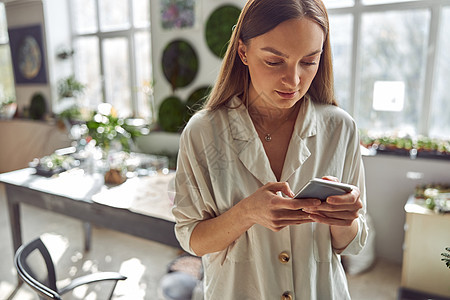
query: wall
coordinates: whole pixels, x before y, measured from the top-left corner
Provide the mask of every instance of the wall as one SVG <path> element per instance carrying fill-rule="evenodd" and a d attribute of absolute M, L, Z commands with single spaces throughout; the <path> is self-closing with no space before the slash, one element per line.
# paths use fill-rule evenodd
<path fill-rule="evenodd" d="M 57 50 L 62 46 L 70 46 L 70 27 L 66 1 L 62 0 L 16 0 L 6 2 L 5 6 L 8 28 L 23 27 L 32 25 L 41 24 L 42 28 L 44 53 L 47 75 L 48 84 L 24 84 L 16 85 L 16 97 L 19 111 L 22 111 L 24 107 L 29 106 L 32 95 L 38 92 L 43 94 L 46 99 L 50 112 L 54 102 L 57 100 L 57 93 L 56 84 L 59 78 L 69 76 L 72 72 L 72 65 L 57 59 L 56 56 Z"/>
<path fill-rule="evenodd" d="M 188 41 L 195 49 L 199 58 L 199 71 L 197 76 L 191 84 L 184 88 L 178 89 L 174 94 L 181 98 L 184 102 L 192 92 L 198 88 L 204 86 L 212 85 L 216 78 L 220 68 L 221 60 L 210 51 L 206 43 L 204 36 L 204 25 L 210 15 L 217 8 L 225 4 L 230 4 L 242 8 L 246 1 L 239 0 L 215 1 L 207 0 L 198 0 L 196 3 L 196 12 L 199 19 L 197 24 L 194 28 L 177 30 L 165 30 L 161 27 L 160 12 L 160 1 L 151 1 L 151 17 L 152 39 L 153 72 L 155 84 L 155 89 L 154 94 L 157 107 L 163 99 L 173 94 L 172 90 L 163 73 L 161 63 L 163 51 L 167 44 L 176 39 L 183 39 Z"/>
<path fill-rule="evenodd" d="M 412 159 L 405 157 L 381 155 L 375 156 L 366 156 L 363 158 L 366 172 L 366 181 L 368 208 L 368 213 L 372 216 L 376 236 L 375 240 L 376 256 L 401 264 L 403 251 L 405 215 L 404 206 L 410 195 L 414 193 L 416 185 L 434 183 L 450 183 L 450 160 Z"/>
<path fill-rule="evenodd" d="M 16 0 L 6 2 L 6 10 L 8 27 L 18 27 L 36 24 L 42 24 L 44 32 L 44 47 L 47 53 L 46 60 L 49 85 L 16 85 L 16 93 L 19 110 L 28 105 L 32 95 L 36 92 L 41 92 L 49 101 L 49 107 L 57 101 L 56 84 L 58 79 L 71 74 L 73 66 L 56 59 L 56 52 L 60 46 L 71 46 L 69 17 L 67 8 L 69 3 L 65 0 Z M 204 36 L 204 25 L 213 11 L 224 4 L 230 4 L 242 8 L 245 2 L 241 0 L 215 1 L 199 0 L 196 3 L 196 13 L 197 23 L 193 28 L 177 30 L 164 30 L 161 25 L 160 10 L 160 1 L 151 1 L 152 54 L 153 64 L 153 73 L 155 85 L 154 92 L 157 107 L 164 98 L 172 95 L 172 90 L 163 73 L 161 63 L 163 50 L 167 44 L 176 39 L 183 39 L 188 41 L 194 48 L 199 58 L 199 71 L 193 82 L 185 88 L 178 89 L 175 94 L 184 100 L 197 88 L 213 84 L 220 68 L 221 60 L 211 52 L 207 46 Z"/>
<path fill-rule="evenodd" d="M 29 163 L 35 158 L 40 158 L 53 153 L 57 149 L 68 147 L 72 144 L 65 129 L 58 128 L 55 124 L 51 124 L 47 122 L 19 119 L 13 120 L 0 120 L 0 138 L 2 145 L 0 148 L 0 173 L 7 172 L 28 167 Z"/>
<path fill-rule="evenodd" d="M 22 1 L 19 0 L 10 2 L 5 5 L 8 28 L 22 27 L 32 25 L 41 24 L 43 27 L 43 39 L 45 42 L 45 31 L 43 6 L 41 1 Z M 16 97 L 19 111 L 22 111 L 23 107 L 28 106 L 30 102 L 32 95 L 37 92 L 42 93 L 46 99 L 50 99 L 51 95 L 50 86 L 43 84 L 23 84 L 19 85 L 16 85 Z M 43 44 L 44 52 L 46 51 L 46 44 L 44 41 Z M 44 53 L 45 62 L 48 61 Z M 45 66 L 46 69 L 48 73 L 48 65 Z"/>

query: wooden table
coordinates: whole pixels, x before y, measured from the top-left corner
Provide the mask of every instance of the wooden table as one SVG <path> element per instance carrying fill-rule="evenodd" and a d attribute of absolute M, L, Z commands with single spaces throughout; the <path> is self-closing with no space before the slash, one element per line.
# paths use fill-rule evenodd
<path fill-rule="evenodd" d="M 170 211 L 172 204 L 169 198 L 168 186 L 175 173 L 166 175 L 160 174 L 152 176 L 131 178 L 121 185 L 115 186 L 105 186 L 102 174 L 86 175 L 82 169 L 75 169 L 50 178 L 35 175 L 35 169 L 28 168 L 6 173 L 0 174 L 0 180 L 5 186 L 13 243 L 14 253 L 22 243 L 22 236 L 20 204 L 30 205 L 78 219 L 87 224 L 93 224 L 176 247 L 180 247 L 174 233 L 174 219 Z M 87 233 L 85 241 L 85 248 L 89 251 L 90 243 L 90 226 L 86 225 Z"/>

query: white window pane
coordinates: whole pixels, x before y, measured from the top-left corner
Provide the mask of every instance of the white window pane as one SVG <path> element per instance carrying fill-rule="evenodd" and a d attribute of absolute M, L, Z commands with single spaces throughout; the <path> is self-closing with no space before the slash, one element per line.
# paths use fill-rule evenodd
<path fill-rule="evenodd" d="M 83 37 L 75 40 L 74 47 L 75 52 L 74 57 L 76 78 L 81 82 L 86 85 L 84 95 L 80 96 L 78 100 L 80 105 L 94 110 L 102 101 L 102 90 L 99 57 L 99 42 L 97 37 Z"/>
<path fill-rule="evenodd" d="M 149 27 L 150 23 L 150 0 L 133 0 L 133 18 L 134 26 L 140 28 Z"/>
<path fill-rule="evenodd" d="M 98 27 L 97 20 L 97 9 L 96 5 L 95 0 L 72 0 L 71 5 L 73 24 L 73 28 L 74 32 L 79 34 L 90 33 L 96 32 Z"/>
<path fill-rule="evenodd" d="M 125 38 L 112 38 L 103 40 L 103 60 L 105 76 L 105 83 L 106 101 L 112 104 L 117 111 L 119 115 L 123 117 L 132 115 L 132 103 L 131 98 L 129 62 L 128 40 Z"/>
<path fill-rule="evenodd" d="M 136 67 L 136 75 L 138 88 L 137 91 L 137 115 L 146 119 L 151 120 L 155 117 L 149 102 L 152 95 L 150 90 L 152 82 L 152 69 L 151 60 L 150 37 L 150 33 L 146 31 L 144 32 L 140 32 L 135 35 Z"/>
<path fill-rule="evenodd" d="M 450 137 L 450 95 L 448 91 L 448 87 L 450 80 L 450 50 L 450 39 L 448 38 L 450 35 L 450 7 L 448 7 L 443 10 L 442 21 L 440 28 L 439 47 L 437 61 L 437 70 L 435 78 L 435 85 L 431 108 L 430 129 L 430 136 L 435 137 L 449 139 Z"/>
<path fill-rule="evenodd" d="M 351 106 L 350 100 L 351 76 L 352 52 L 353 15 L 330 15 L 330 27 L 331 43 L 333 55 L 333 66 L 335 85 L 335 91 L 338 104 L 347 111 L 351 111 L 350 104 Z"/>
<path fill-rule="evenodd" d="M 345 7 L 354 6 L 354 0 L 323 0 L 324 3 L 327 8 L 338 8 Z"/>
<path fill-rule="evenodd" d="M 129 11 L 128 0 L 113 0 L 115 1 L 107 0 L 99 0 L 100 26 L 101 31 L 112 31 L 117 30 L 126 29 L 130 27 L 129 16 Z"/>
<path fill-rule="evenodd" d="M 9 46 L 8 44 L 4 45 L 0 45 L 0 75 L 1 73 L 0 80 L 0 102 L 7 98 L 15 97 L 14 78 L 12 68 L 11 58 Z"/>
<path fill-rule="evenodd" d="M 8 42 L 8 36 L 7 29 L 6 16 L 5 11 L 4 4 L 0 2 L 0 44 L 3 44 Z"/>
<path fill-rule="evenodd" d="M 426 51 L 428 38 L 430 14 L 429 10 L 408 10 L 366 14 L 362 16 L 361 38 L 362 38 L 360 47 L 361 51 L 360 72 L 361 82 L 357 83 L 360 90 L 356 100 L 357 105 L 356 112 L 356 118 L 360 128 L 380 133 L 405 134 L 415 135 L 419 132 L 417 127 L 419 123 L 424 87 L 426 64 Z M 403 82 L 404 88 L 404 95 L 396 88 L 382 93 L 382 98 L 377 97 L 374 110 L 374 87 L 387 86 L 401 87 Z M 379 100 L 384 102 L 389 95 L 394 102 L 392 107 L 398 108 L 398 102 L 403 102 L 400 111 L 386 108 L 382 109 L 378 106 Z M 405 99 L 396 99 L 402 95 Z"/>

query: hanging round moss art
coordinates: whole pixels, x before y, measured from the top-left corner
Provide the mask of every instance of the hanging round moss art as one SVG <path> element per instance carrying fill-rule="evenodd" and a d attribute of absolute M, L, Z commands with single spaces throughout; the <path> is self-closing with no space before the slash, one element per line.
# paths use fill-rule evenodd
<path fill-rule="evenodd" d="M 189 118 L 202 108 L 211 90 L 211 87 L 207 86 L 209 87 L 203 87 L 199 88 L 192 93 L 188 98 L 186 102 L 188 118 Z"/>
<path fill-rule="evenodd" d="M 171 96 L 165 99 L 164 99 L 159 108 L 158 117 L 158 122 L 162 130 L 168 132 L 178 132 L 184 127 L 186 120 L 187 111 L 186 106 L 179 98 L 174 96 Z"/>
<path fill-rule="evenodd" d="M 41 93 L 37 93 L 32 96 L 31 102 L 29 108 L 29 115 L 31 119 L 36 120 L 40 120 L 44 119 L 44 117 L 47 111 L 47 105 L 46 101 L 44 97 Z"/>
<path fill-rule="evenodd" d="M 216 55 L 221 58 L 223 58 L 227 48 L 229 40 L 231 36 L 233 27 L 237 22 L 241 11 L 238 7 L 231 5 L 224 5 L 215 10 L 210 16 L 207 21 L 205 30 L 205 34 L 206 42 L 211 51 Z"/>
<path fill-rule="evenodd" d="M 187 41 L 181 40 L 175 40 L 167 45 L 163 51 L 162 64 L 164 75 L 171 85 L 173 90 L 187 86 L 194 80 L 198 72 L 198 66 L 199 64 L 197 55 L 194 49 Z"/>

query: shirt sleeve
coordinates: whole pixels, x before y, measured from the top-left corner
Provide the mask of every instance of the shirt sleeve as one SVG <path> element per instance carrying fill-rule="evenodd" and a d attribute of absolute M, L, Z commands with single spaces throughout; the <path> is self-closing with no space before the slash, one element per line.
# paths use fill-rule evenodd
<path fill-rule="evenodd" d="M 177 162 L 177 168 L 175 180 L 175 190 L 176 192 L 172 212 L 176 220 L 175 231 L 176 236 L 182 248 L 190 254 L 196 255 L 190 246 L 190 241 L 191 235 L 195 227 L 200 221 L 212 218 L 218 215 L 218 209 L 213 197 L 211 182 L 208 170 L 205 161 L 205 153 L 207 146 L 204 142 L 208 138 L 198 130 L 193 130 L 189 123 L 183 133 L 180 140 L 180 147 Z"/>
<path fill-rule="evenodd" d="M 356 186 L 360 189 L 360 196 L 363 206 L 360 210 L 357 220 L 358 226 L 358 230 L 356 236 L 344 250 L 339 254 L 344 255 L 358 255 L 364 247 L 368 238 L 369 230 L 366 219 L 367 205 L 365 183 L 365 175 L 363 163 L 360 149 L 359 136 L 355 123 L 353 121 L 353 128 L 346 157 L 345 169 L 344 174 L 347 174 L 347 178 L 343 178 L 343 180 Z"/>

